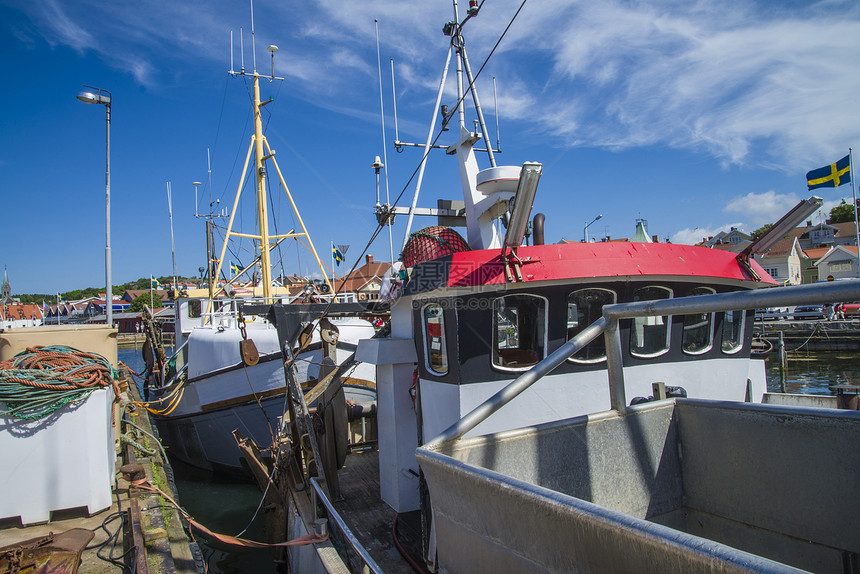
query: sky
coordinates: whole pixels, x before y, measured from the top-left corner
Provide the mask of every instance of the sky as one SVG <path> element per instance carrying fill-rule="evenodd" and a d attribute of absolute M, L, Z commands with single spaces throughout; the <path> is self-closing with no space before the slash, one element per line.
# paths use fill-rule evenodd
<path fill-rule="evenodd" d="M 632 237 L 636 219 L 647 220 L 649 233 L 679 243 L 693 243 L 733 226 L 749 232 L 775 220 L 807 196 L 805 172 L 837 161 L 860 141 L 860 121 L 855 104 L 860 86 L 860 4 L 855 1 L 623 1 L 529 0 L 485 0 L 479 15 L 464 26 L 466 48 L 494 145 L 497 120 L 500 136 L 499 166 L 539 160 L 544 168 L 533 212 L 546 213 L 546 242 L 582 238 L 587 223 L 589 237 Z M 88 84 L 111 92 L 110 161 L 112 284 L 174 273 L 192 277 L 206 260 L 204 214 L 232 206 L 252 131 L 249 79 L 229 76 L 232 34 L 233 68 L 253 69 L 250 3 L 241 0 L 101 2 L 89 0 L 0 0 L 0 48 L 7 72 L 0 98 L 0 197 L 3 203 L 0 262 L 7 270 L 13 293 L 49 293 L 105 285 L 105 106 L 83 104 L 74 97 Z M 266 46 L 275 44 L 274 72 L 285 80 L 262 81 L 265 133 L 303 220 L 322 259 L 328 264 L 332 245 L 349 245 L 345 262 L 352 266 L 376 230 L 374 157 L 384 158 L 381 193 L 410 204 L 420 155 L 416 147 L 397 152 L 392 141 L 425 142 L 449 43 L 441 27 L 454 17 L 451 0 L 413 2 L 256 0 L 253 5 L 257 70 L 271 75 L 272 61 Z M 417 205 L 435 208 L 437 198 L 462 199 L 456 160 L 440 151 L 431 154 Z M 288 239 L 274 255 L 275 272 L 314 274 L 307 251 Z M 272 227 L 283 233 L 299 225 L 277 180 L 271 179 Z M 392 229 L 393 248 L 384 231 L 366 250 L 379 262 L 399 253 L 407 218 L 398 216 Z M 237 213 L 237 229 L 248 233 L 255 227 L 252 189 L 245 189 Z M 826 201 L 821 217 L 853 191 L 848 185 L 815 191 Z M 234 252 L 234 262 L 248 264 L 253 257 L 247 247 Z M 453 106 L 457 94 L 450 78 L 442 102 Z M 412 230 L 435 224 L 435 219 L 421 218 Z M 173 242 L 167 196 L 171 187 Z M 485 153 L 478 155 L 480 167 L 489 167 Z M 451 144 L 455 129 L 439 140 Z M 382 78 L 377 64 L 377 25 Z M 397 115 L 395 127 L 392 68 Z"/>

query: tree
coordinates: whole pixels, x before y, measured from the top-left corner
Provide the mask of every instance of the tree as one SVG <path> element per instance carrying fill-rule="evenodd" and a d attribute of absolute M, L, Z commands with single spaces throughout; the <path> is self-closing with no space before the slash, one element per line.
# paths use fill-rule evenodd
<path fill-rule="evenodd" d="M 834 223 L 854 222 L 855 218 L 854 208 L 843 199 L 839 205 L 831 209 L 829 218 L 827 223 L 836 224 Z"/>
<path fill-rule="evenodd" d="M 768 223 L 759 228 L 752 232 L 751 236 L 754 241 L 765 235 L 775 225 L 772 223 Z"/>
<path fill-rule="evenodd" d="M 133 300 L 129 309 L 130 312 L 142 312 L 145 305 L 151 305 L 152 309 L 158 308 L 162 306 L 162 300 L 160 295 L 156 293 L 152 293 L 152 300 L 149 293 L 145 293 L 140 295 Z"/>

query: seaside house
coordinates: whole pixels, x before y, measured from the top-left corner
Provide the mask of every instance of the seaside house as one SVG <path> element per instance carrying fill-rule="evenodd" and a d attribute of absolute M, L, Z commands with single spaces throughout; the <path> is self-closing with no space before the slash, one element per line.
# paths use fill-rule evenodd
<path fill-rule="evenodd" d="M 359 301 L 372 300 L 377 299 L 384 275 L 390 267 L 392 263 L 384 262 L 374 262 L 373 256 L 368 254 L 364 265 L 358 268 L 341 280 L 337 281 L 334 286 L 338 293 L 355 293 Z"/>
<path fill-rule="evenodd" d="M 11 328 L 17 328 L 41 326 L 44 321 L 44 316 L 42 310 L 38 304 L 26 304 L 15 301 L 9 302 L 5 300 L 0 308 L 0 328 L 6 329 Z"/>
<path fill-rule="evenodd" d="M 825 280 L 849 278 L 858 278 L 858 264 L 857 247 L 849 245 L 838 245 L 829 249 L 826 254 L 819 259 L 814 264 L 818 270 L 818 274 L 819 280 Z"/>
<path fill-rule="evenodd" d="M 762 267 L 770 274 L 772 278 L 784 285 L 797 285 L 803 283 L 803 274 L 804 260 L 808 260 L 802 249 L 796 236 L 791 235 L 782 239 L 772 246 L 767 252 L 756 258 Z"/>

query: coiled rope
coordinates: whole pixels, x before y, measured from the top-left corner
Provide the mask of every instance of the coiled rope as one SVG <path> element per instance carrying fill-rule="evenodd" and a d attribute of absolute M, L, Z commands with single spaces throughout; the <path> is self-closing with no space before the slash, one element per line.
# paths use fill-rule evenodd
<path fill-rule="evenodd" d="M 0 415 L 28 420 L 37 420 L 48 416 L 67 405 L 83 401 L 95 390 L 111 385 L 118 395 L 118 389 L 115 382 L 116 372 L 106 358 L 98 354 L 85 352 L 66 346 L 56 345 L 30 347 L 8 360 L 0 362 Z"/>

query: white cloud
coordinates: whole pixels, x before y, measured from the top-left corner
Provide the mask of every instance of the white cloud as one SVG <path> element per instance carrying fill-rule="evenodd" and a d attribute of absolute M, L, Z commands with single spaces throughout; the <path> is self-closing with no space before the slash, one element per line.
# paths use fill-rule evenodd
<path fill-rule="evenodd" d="M 728 231 L 733 228 L 744 230 L 745 226 L 743 222 L 736 222 L 713 227 L 707 227 L 685 228 L 674 233 L 671 237 L 671 242 L 678 244 L 694 245 L 723 231 Z"/>
<path fill-rule="evenodd" d="M 860 91 L 860 75 L 846 72 L 846 55 L 860 51 L 860 3 L 843 0 L 798 5 L 734 0 L 683 2 L 673 0 L 581 2 L 574 0 L 545 0 L 527 5 L 508 32 L 480 82 L 498 77 L 501 116 L 522 120 L 554 138 L 556 144 L 618 148 L 657 145 L 708 152 L 728 164 L 756 164 L 788 170 L 829 160 L 860 139 L 860 128 L 851 95 Z M 396 58 L 399 96 L 437 86 L 445 41 L 440 32 L 441 24 L 453 18 L 449 2 L 409 3 L 379 0 L 358 3 L 327 0 L 311 3 L 283 3 L 261 0 L 255 4 L 258 51 L 270 42 L 279 44 L 278 69 L 291 79 L 293 94 L 354 116 L 377 98 L 375 17 L 379 19 L 383 74 L 388 80 L 388 58 Z M 248 6 L 219 0 L 204 4 L 167 3 L 151 0 L 111 5 L 84 0 L 68 4 L 52 0 L 21 5 L 47 41 L 95 52 L 148 87 L 163 86 L 171 67 L 201 67 L 213 61 L 226 65 L 228 31 L 234 29 L 235 59 L 238 67 L 238 28 L 244 25 L 248 44 Z M 501 0 L 486 5 L 477 18 L 466 25 L 467 47 L 475 74 L 521 2 Z"/>
<path fill-rule="evenodd" d="M 796 205 L 800 200 L 799 196 L 792 194 L 779 194 L 771 190 L 763 193 L 757 193 L 751 192 L 745 195 L 733 198 L 724 208 L 724 212 L 742 214 L 755 229 L 766 223 L 772 223 L 776 221 Z"/>

